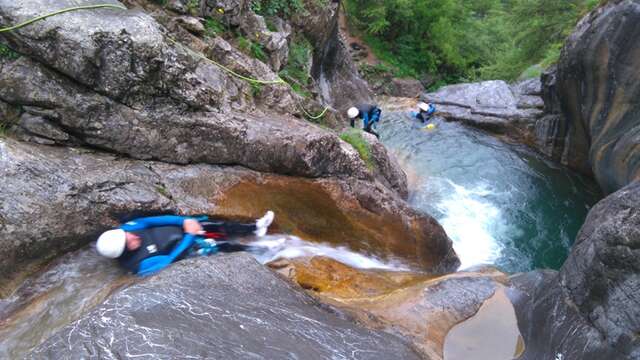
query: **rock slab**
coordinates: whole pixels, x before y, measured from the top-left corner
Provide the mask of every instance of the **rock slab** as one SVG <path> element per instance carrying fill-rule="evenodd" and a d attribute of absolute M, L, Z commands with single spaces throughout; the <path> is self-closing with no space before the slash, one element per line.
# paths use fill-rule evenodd
<path fill-rule="evenodd" d="M 399 339 L 391 335 L 364 329 L 341 317 L 322 308 L 308 296 L 296 290 L 282 279 L 259 264 L 245 253 L 206 258 L 198 258 L 180 262 L 159 274 L 119 292 L 87 315 L 63 329 L 33 351 L 28 358 L 35 359 L 61 358 L 70 359 L 116 359 L 146 356 L 158 359 L 188 358 L 251 359 L 419 359 L 415 352 Z"/>
<path fill-rule="evenodd" d="M 422 95 L 420 100 L 436 104 L 437 114 L 450 121 L 460 121 L 470 126 L 476 127 L 493 133 L 502 134 L 521 142 L 528 143 L 533 143 L 535 134 L 534 130 L 536 121 L 543 113 L 542 109 L 543 103 L 540 97 L 540 80 L 533 79 L 517 83 L 512 86 L 501 80 L 486 81 L 477 83 L 461 84 L 446 86 L 435 92 Z"/>
<path fill-rule="evenodd" d="M 640 342 L 636 334 L 640 331 L 640 312 L 637 305 L 640 301 L 640 268 L 637 260 L 640 255 L 640 184 L 636 182 L 605 198 L 592 209 L 579 233 L 568 259 L 559 272 L 537 272 L 516 276 L 511 282 L 525 294 L 516 301 L 520 323 L 525 325 L 523 331 L 527 348 L 524 359 L 554 358 L 559 353 L 566 359 L 640 359 Z"/>

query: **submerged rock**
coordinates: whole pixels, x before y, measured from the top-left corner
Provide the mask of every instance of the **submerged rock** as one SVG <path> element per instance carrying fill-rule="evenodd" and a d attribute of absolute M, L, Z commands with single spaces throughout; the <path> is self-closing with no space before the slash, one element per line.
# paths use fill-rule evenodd
<path fill-rule="evenodd" d="M 389 329 L 411 340 L 426 359 L 442 359 L 445 337 L 455 325 L 473 316 L 487 299 L 491 298 L 495 291 L 506 283 L 506 276 L 498 271 L 487 269 L 477 272 L 462 272 L 440 277 L 435 277 L 418 273 L 355 269 L 331 259 L 318 257 L 304 259 L 282 260 L 270 263 L 270 265 L 320 299 L 347 311 L 360 322 L 372 328 Z M 510 339 L 515 343 L 517 339 Z"/>
<path fill-rule="evenodd" d="M 186 166 L 122 159 L 116 156 L 87 150 L 34 145 L 7 139 L 0 141 L 0 177 L 4 180 L 0 193 L 0 253 L 4 260 L 0 265 L 0 271 L 4 274 L 0 286 L 6 293 L 24 274 L 32 271 L 31 267 L 94 240 L 100 232 L 117 224 L 122 215 L 135 211 L 150 211 L 169 210 L 185 214 L 204 214 L 253 220 L 269 209 L 276 211 L 276 227 L 310 240 L 347 244 L 356 249 L 384 256 L 401 257 L 418 267 L 435 272 L 454 270 L 458 264 L 451 242 L 440 225 L 431 217 L 417 213 L 395 194 L 379 183 L 355 180 L 323 179 L 305 179 L 258 173 L 244 168 L 203 165 Z"/>
<path fill-rule="evenodd" d="M 187 260 L 177 263 L 159 274 L 118 292 L 90 313 L 63 329 L 33 351 L 29 357 L 33 359 L 56 358 L 86 358 L 117 359 L 142 355 L 158 358 L 182 358 L 191 357 L 253 359 L 299 358 L 312 359 L 340 358 L 359 359 L 420 359 L 410 347 L 392 335 L 364 329 L 339 316 L 322 308 L 309 297 L 293 288 L 244 253 Z"/>

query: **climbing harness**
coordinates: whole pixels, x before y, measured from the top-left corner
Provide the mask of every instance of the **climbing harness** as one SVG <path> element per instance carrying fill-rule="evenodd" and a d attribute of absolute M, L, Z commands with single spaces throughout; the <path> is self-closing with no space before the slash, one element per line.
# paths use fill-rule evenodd
<path fill-rule="evenodd" d="M 197 236 L 195 239 L 196 246 L 198 250 L 196 251 L 197 255 L 204 256 L 210 255 L 215 253 L 219 250 L 214 240 Z"/>
<path fill-rule="evenodd" d="M 168 41 L 181 48 L 191 55 L 201 59 L 214 65 L 233 76 L 253 84 L 268 85 L 287 84 L 289 88 L 293 89 L 291 85 L 277 75 L 277 80 L 264 80 L 247 77 L 237 73 L 231 69 L 207 57 L 203 54 L 197 52 L 167 36 Z M 96 5 L 76 6 L 63 9 L 32 18 L 16 25 L 4 28 L 0 28 L 0 33 L 12 31 L 19 29 L 41 20 L 58 15 L 74 11 L 107 8 L 123 10 L 127 10 L 127 8 L 121 5 L 111 4 L 94 4 Z M 313 120 L 317 120 L 325 115 L 330 107 L 325 107 L 323 111 L 318 115 L 312 115 L 305 109 L 299 101 L 296 101 L 297 105 L 307 117 Z"/>

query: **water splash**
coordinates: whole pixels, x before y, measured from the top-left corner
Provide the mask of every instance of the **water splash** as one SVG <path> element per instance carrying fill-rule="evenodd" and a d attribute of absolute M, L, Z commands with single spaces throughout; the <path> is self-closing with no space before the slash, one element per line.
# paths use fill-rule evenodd
<path fill-rule="evenodd" d="M 450 180 L 446 180 L 452 189 L 449 196 L 443 199 L 434 206 L 444 215 L 438 219 L 452 240 L 454 247 L 461 261 L 461 270 L 479 264 L 493 264 L 500 257 L 502 246 L 494 236 L 498 227 L 503 229 L 506 225 L 500 222 L 503 218 L 501 210 L 493 203 L 485 199 L 491 192 L 481 184 L 475 188 L 468 189 L 455 183 Z"/>
<path fill-rule="evenodd" d="M 410 269 L 398 260 L 383 260 L 371 255 L 367 255 L 355 252 L 343 246 L 334 246 L 327 244 L 309 242 L 294 236 L 286 235 L 269 235 L 246 244 L 251 247 L 249 251 L 260 262 L 264 264 L 279 259 L 289 259 L 299 257 L 324 256 L 338 261 L 355 268 L 366 269 L 382 269 L 396 271 L 405 271 Z"/>

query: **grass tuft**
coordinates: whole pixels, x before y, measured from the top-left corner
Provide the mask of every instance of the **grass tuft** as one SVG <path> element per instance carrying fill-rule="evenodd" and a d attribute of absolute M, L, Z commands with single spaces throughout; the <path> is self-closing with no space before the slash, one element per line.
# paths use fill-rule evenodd
<path fill-rule="evenodd" d="M 372 153 L 371 145 L 367 142 L 363 135 L 361 130 L 355 129 L 349 129 L 341 134 L 340 137 L 342 140 L 350 144 L 359 154 L 361 158 L 365 163 L 369 170 L 373 171 L 375 168 L 375 164 L 373 160 Z"/>

